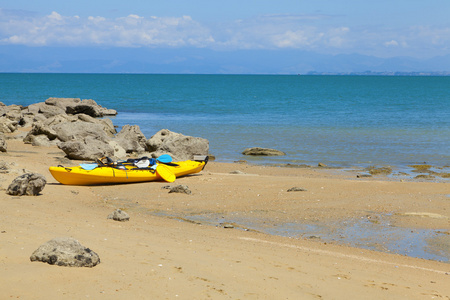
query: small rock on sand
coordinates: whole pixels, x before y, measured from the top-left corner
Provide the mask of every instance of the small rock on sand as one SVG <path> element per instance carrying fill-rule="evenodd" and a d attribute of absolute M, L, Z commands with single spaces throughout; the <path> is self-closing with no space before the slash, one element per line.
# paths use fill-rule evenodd
<path fill-rule="evenodd" d="M 43 244 L 37 249 L 33 253 L 30 258 L 31 261 L 38 261 L 45 262 L 52 265 L 75 267 L 93 267 L 100 263 L 100 259 L 97 253 L 83 246 L 75 239 L 68 237 L 59 237 L 51 240 Z"/>
<path fill-rule="evenodd" d="M 116 221 L 129 221 L 130 217 L 126 212 L 121 210 L 122 209 L 116 209 L 114 212 L 109 215 L 108 215 L 107 219 L 112 219 Z"/>
<path fill-rule="evenodd" d="M 288 188 L 287 192 L 294 192 L 303 191 L 307 191 L 307 189 L 298 187 L 293 187 L 289 189 Z"/>

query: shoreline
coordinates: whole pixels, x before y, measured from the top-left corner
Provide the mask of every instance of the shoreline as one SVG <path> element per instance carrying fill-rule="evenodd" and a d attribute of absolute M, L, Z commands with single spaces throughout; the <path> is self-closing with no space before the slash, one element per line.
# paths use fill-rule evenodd
<path fill-rule="evenodd" d="M 0 288 L 5 296 L 41 299 L 52 297 L 89 297 L 107 299 L 144 298 L 191 299 L 268 298 L 272 299 L 317 298 L 345 299 L 351 296 L 379 299 L 446 297 L 450 294 L 448 283 L 450 268 L 448 263 L 342 245 L 339 240 L 326 240 L 320 232 L 294 237 L 266 234 L 248 227 L 242 219 L 257 220 L 263 229 L 280 228 L 282 224 L 326 224 L 331 232 L 338 232 L 348 221 L 361 219 L 375 226 L 384 222 L 380 216 L 392 214 L 389 227 L 402 228 L 417 232 L 418 237 L 423 230 L 438 230 L 442 233 L 427 247 L 450 257 L 450 227 L 448 183 L 419 180 L 406 181 L 392 180 L 384 176 L 357 178 L 357 172 L 348 174 L 340 170 L 316 168 L 289 168 L 233 163 L 210 162 L 202 173 L 177 179 L 172 185 L 188 185 L 193 195 L 170 194 L 163 187 L 169 184 L 164 182 L 85 187 L 60 185 L 52 178 L 48 170 L 49 165 L 77 165 L 80 161 L 69 161 L 58 147 L 34 147 L 13 139 L 8 141 L 8 153 L 0 153 L 0 160 L 7 162 L 10 172 L 0 174 L 1 202 L 4 216 L 0 221 L 1 236 L 5 243 L 0 250 L 2 274 Z M 65 268 L 29 261 L 29 256 L 41 244 L 57 236 L 71 236 L 100 255 L 101 263 L 92 269 Z M 21 173 L 23 169 L 41 173 L 47 178 L 47 184 L 40 196 L 8 196 L 4 192 L 10 182 Z M 131 218 L 129 222 L 115 222 L 105 217 L 116 208 L 127 211 Z M 292 187 L 302 188 L 306 191 L 287 192 Z M 396 240 L 395 236 L 385 236 L 385 242 Z M 208 226 L 208 218 L 215 222 Z"/>
<path fill-rule="evenodd" d="M 316 166 L 309 164 L 281 163 L 255 163 L 251 161 L 247 161 L 244 159 L 241 160 L 217 161 L 218 163 L 239 164 L 246 164 L 254 166 L 259 166 L 279 168 L 306 169 L 322 171 L 345 176 L 346 174 L 348 179 L 352 179 L 352 177 L 370 179 L 370 178 L 389 181 L 395 180 L 417 182 L 450 182 L 450 166 L 446 164 L 441 166 L 431 165 L 424 163 L 411 164 L 399 166 L 388 164 L 373 164 L 366 167 L 359 165 L 348 167 L 329 166 L 319 162 Z"/>

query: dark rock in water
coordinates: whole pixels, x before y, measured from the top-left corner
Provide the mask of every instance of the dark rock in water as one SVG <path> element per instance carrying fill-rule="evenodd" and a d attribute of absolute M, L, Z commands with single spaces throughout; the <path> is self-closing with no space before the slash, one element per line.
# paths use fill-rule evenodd
<path fill-rule="evenodd" d="M 108 215 L 107 219 L 112 219 L 116 221 L 129 221 L 130 217 L 127 213 L 119 209 L 117 209 L 112 213 L 109 215 Z"/>
<path fill-rule="evenodd" d="M 7 144 L 5 138 L 3 134 L 0 134 L 0 152 L 7 152 Z"/>
<path fill-rule="evenodd" d="M 306 191 L 308 190 L 303 188 L 297 187 L 293 187 L 289 189 L 288 188 L 287 192 L 293 192 L 302 191 Z"/>
<path fill-rule="evenodd" d="M 360 178 L 370 178 L 373 176 L 369 174 L 359 174 L 355 177 Z"/>
<path fill-rule="evenodd" d="M 93 267 L 100 263 L 100 259 L 97 253 L 83 246 L 75 239 L 67 237 L 59 237 L 51 240 L 45 243 L 33 252 L 30 258 L 31 261 L 38 261 L 45 262 L 52 265 L 75 267 Z"/>
<path fill-rule="evenodd" d="M 234 163 L 245 164 L 249 163 L 245 160 L 236 160 L 238 161 L 234 161 Z"/>
<path fill-rule="evenodd" d="M 196 155 L 208 155 L 209 147 L 209 141 L 203 138 L 188 136 L 178 133 L 172 132 L 166 129 L 163 129 L 147 140 L 147 149 L 149 152 L 153 152 L 152 156 L 157 157 L 162 154 L 169 154 L 173 157 L 174 161 L 180 161 L 192 159 Z"/>
<path fill-rule="evenodd" d="M 43 175 L 36 173 L 27 173 L 20 176 L 13 180 L 13 181 L 9 186 L 6 193 L 10 195 L 20 195 L 18 196 L 24 195 L 35 196 L 39 194 L 44 188 L 46 183 L 46 179 Z"/>
<path fill-rule="evenodd" d="M 188 187 L 189 186 L 183 185 L 177 185 L 177 186 L 170 188 L 169 193 L 180 193 L 191 194 L 191 192 Z"/>
<path fill-rule="evenodd" d="M 388 167 L 380 167 L 378 168 L 374 166 L 369 166 L 369 167 L 365 169 L 372 175 L 388 175 L 392 173 L 392 168 Z"/>
<path fill-rule="evenodd" d="M 420 179 L 435 179 L 435 176 L 426 174 L 421 174 L 416 176 L 413 178 Z"/>
<path fill-rule="evenodd" d="M 275 149 L 266 148 L 254 147 L 253 148 L 249 148 L 245 149 L 242 153 L 244 155 L 264 156 L 280 156 L 287 155 L 283 152 Z"/>

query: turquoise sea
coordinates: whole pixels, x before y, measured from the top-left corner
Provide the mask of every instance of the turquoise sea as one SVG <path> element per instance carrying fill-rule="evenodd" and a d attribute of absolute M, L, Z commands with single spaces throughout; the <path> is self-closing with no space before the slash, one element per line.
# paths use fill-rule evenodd
<path fill-rule="evenodd" d="M 403 166 L 424 162 L 437 166 L 450 165 L 450 77 L 343 76 L 226 75 L 161 75 L 139 74 L 7 74 L 0 74 L 0 101 L 8 105 L 15 104 L 27 105 L 44 101 L 50 97 L 72 97 L 95 100 L 99 105 L 118 110 L 118 115 L 112 119 L 119 128 L 125 124 L 138 125 L 147 138 L 163 128 L 189 135 L 207 138 L 210 143 L 210 151 L 218 161 L 226 162 L 243 159 L 253 163 L 283 163 L 316 165 L 320 162 L 337 167 L 380 165 Z M 277 157 L 255 158 L 244 156 L 240 153 L 246 148 L 256 146 L 273 148 L 286 152 L 287 156 Z"/>

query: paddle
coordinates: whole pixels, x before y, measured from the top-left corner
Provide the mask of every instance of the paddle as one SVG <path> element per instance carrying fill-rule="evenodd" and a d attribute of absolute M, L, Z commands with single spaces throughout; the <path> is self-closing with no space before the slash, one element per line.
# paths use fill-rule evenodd
<path fill-rule="evenodd" d="M 176 178 L 175 174 L 170 170 L 167 166 L 159 164 L 156 168 L 156 173 L 164 180 L 168 182 L 174 182 Z"/>
<path fill-rule="evenodd" d="M 172 157 L 168 154 L 164 154 L 160 156 L 156 159 L 156 160 L 162 163 L 168 163 L 172 162 Z"/>

